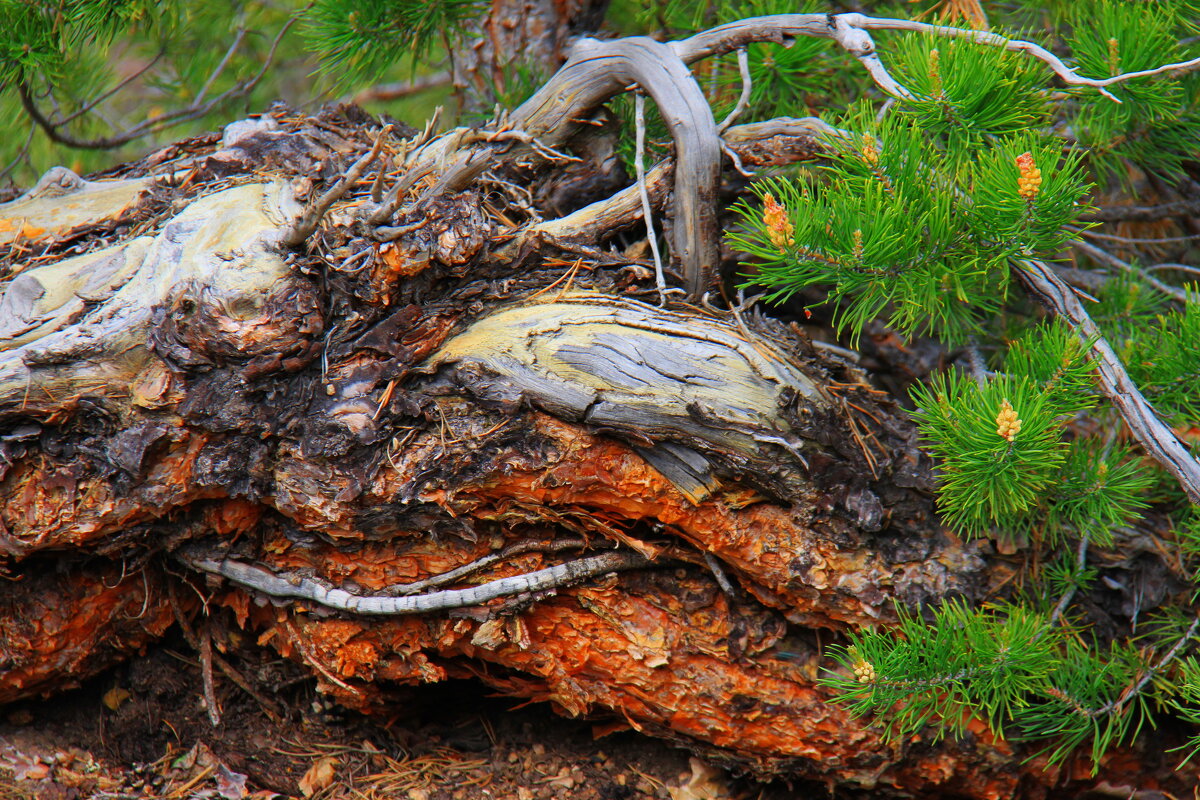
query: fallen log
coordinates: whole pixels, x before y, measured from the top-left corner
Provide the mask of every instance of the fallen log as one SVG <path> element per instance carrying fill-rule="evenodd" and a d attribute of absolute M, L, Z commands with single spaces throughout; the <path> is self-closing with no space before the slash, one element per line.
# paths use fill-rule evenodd
<path fill-rule="evenodd" d="M 857 786 L 978 797 L 1010 796 L 1017 786 L 1072 778 L 1064 771 L 1044 771 L 979 727 L 973 741 L 885 743 L 880 732 L 853 718 L 817 682 L 826 643 L 846 628 L 889 623 L 898 604 L 910 607 L 987 592 L 988 544 L 962 542 L 939 524 L 930 494 L 931 474 L 909 417 L 848 358 L 813 344 L 798 329 L 750 312 L 682 301 L 655 306 L 649 265 L 599 247 L 642 209 L 625 195 L 544 220 L 517 183 L 548 179 L 547 173 L 496 155 L 460 181 L 475 144 L 457 130 L 404 158 L 400 137 L 349 108 L 313 120 L 281 109 L 213 138 L 183 143 L 126 166 L 110 182 L 55 178 L 68 194 L 0 204 L 3 218 L 89 192 L 69 230 L 34 225 L 3 245 L 4 295 L 0 299 L 0 542 L 9 579 L 0 589 L 0 702 L 61 690 L 154 641 L 177 619 L 220 644 L 245 633 L 311 669 L 322 691 L 361 711 L 386 708 L 386 686 L 472 676 L 502 691 L 669 738 L 742 770 Z M 727 144 L 751 160 L 813 158 L 823 151 L 817 125 L 795 120 L 728 131 Z M 396 206 L 377 223 L 368 167 L 381 151 L 398 164 Z M 308 236 L 305 203 L 329 207 Z M 352 163 L 361 179 L 341 181 Z"/>

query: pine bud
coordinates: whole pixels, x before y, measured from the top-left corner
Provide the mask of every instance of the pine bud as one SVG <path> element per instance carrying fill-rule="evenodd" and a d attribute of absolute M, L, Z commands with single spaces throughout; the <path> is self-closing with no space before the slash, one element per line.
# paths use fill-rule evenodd
<path fill-rule="evenodd" d="M 1021 430 L 1022 422 L 1007 398 L 1005 398 L 1002 403 L 1001 408 L 996 419 L 997 429 L 996 434 L 1010 442 L 1014 440 L 1016 434 Z"/>
<path fill-rule="evenodd" d="M 853 239 L 854 241 L 852 254 L 854 259 L 857 261 L 861 261 L 864 249 L 863 242 L 863 234 L 861 229 L 856 229 L 853 233 Z"/>
<path fill-rule="evenodd" d="M 1109 38 L 1107 42 L 1108 48 L 1108 54 L 1109 68 L 1112 75 L 1116 75 L 1120 74 L 1119 67 L 1120 63 L 1119 48 L 1119 44 L 1117 38 Z"/>
<path fill-rule="evenodd" d="M 862 657 L 856 648 L 851 648 L 849 654 L 851 657 L 851 667 L 857 679 L 860 683 L 871 683 L 875 681 L 877 677 L 876 671 L 873 665 Z"/>
<path fill-rule="evenodd" d="M 869 133 L 864 133 L 863 140 L 862 154 L 867 163 L 873 166 L 877 165 L 879 158 L 879 152 L 874 136 Z"/>
<path fill-rule="evenodd" d="M 768 238 L 772 245 L 782 251 L 795 244 L 794 235 L 794 227 L 788 217 L 786 209 L 777 202 L 770 193 L 763 196 L 764 206 L 764 220 Z"/>
<path fill-rule="evenodd" d="M 1026 152 L 1015 158 L 1019 172 L 1018 184 L 1018 193 L 1023 199 L 1032 200 L 1038 193 L 1043 180 L 1040 169 L 1036 166 L 1031 152 Z"/>
<path fill-rule="evenodd" d="M 932 86 L 933 96 L 940 99 L 944 98 L 943 83 L 942 77 L 940 74 L 940 55 L 939 50 L 935 48 L 930 50 L 928 76 Z"/>

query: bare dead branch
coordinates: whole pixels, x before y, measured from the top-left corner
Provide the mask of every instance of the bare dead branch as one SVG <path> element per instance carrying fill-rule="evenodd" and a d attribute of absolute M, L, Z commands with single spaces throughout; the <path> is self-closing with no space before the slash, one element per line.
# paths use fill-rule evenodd
<path fill-rule="evenodd" d="M 1160 271 L 1176 271 L 1192 275 L 1200 276 L 1200 267 L 1176 263 L 1159 263 L 1146 268 L 1149 272 Z"/>
<path fill-rule="evenodd" d="M 775 157 L 775 163 L 803 160 L 829 147 L 821 142 L 840 138 L 847 135 L 817 118 L 794 118 L 787 117 L 733 126 L 725 131 L 724 140 L 731 151 L 744 158 L 757 149 L 769 150 Z M 520 242 L 541 238 L 557 241 L 574 241 L 596 244 L 607 234 L 625 227 L 636 221 L 644 211 L 641 204 L 640 187 L 635 185 L 560 218 L 536 223 L 528 228 L 501 252 L 506 253 Z M 646 173 L 645 186 L 653 207 L 658 208 L 670 189 L 674 160 L 667 159 L 654 166 Z M 794 147 L 797 142 L 807 142 L 808 148 Z"/>
<path fill-rule="evenodd" d="M 738 100 L 735 106 L 718 126 L 718 133 L 722 133 L 748 108 L 752 90 L 752 81 L 749 68 L 748 55 L 746 48 L 738 48 L 737 53 L 737 59 L 742 85 Z"/>
<path fill-rule="evenodd" d="M 657 237 L 653 223 L 653 212 L 647 187 L 644 163 L 645 133 L 644 104 L 644 94 L 638 93 L 635 98 L 635 125 L 636 131 L 635 168 L 638 191 L 647 235 L 647 240 L 654 260 L 656 285 L 660 298 L 660 305 L 666 305 L 666 287 L 661 256 L 658 248 Z"/>
<path fill-rule="evenodd" d="M 55 122 L 60 127 L 71 122 L 87 113 L 123 89 L 158 63 L 165 54 L 165 50 L 160 50 L 150 61 L 105 92 L 90 101 L 71 114 Z"/>
<path fill-rule="evenodd" d="M 1187 296 L 1183 289 L 1165 283 L 1146 271 L 1133 265 L 1090 243 L 1080 240 L 1076 240 L 1071 243 L 1072 247 L 1100 263 L 1117 268 L 1136 277 L 1179 303 L 1187 303 Z"/>
<path fill-rule="evenodd" d="M 877 18 L 857 13 L 831 15 L 817 14 L 775 15 L 743 19 L 713 28 L 672 44 L 677 54 L 687 63 L 732 51 L 755 42 L 773 42 L 786 45 L 791 40 L 801 36 L 836 38 L 841 29 L 878 30 L 896 30 L 930 34 L 947 38 L 965 39 L 975 43 L 1027 54 L 1043 62 L 1067 84 L 1093 87 L 1112 100 L 1119 102 L 1105 87 L 1138 78 L 1173 72 L 1185 72 L 1200 68 L 1200 58 L 1100 79 L 1081 76 L 1050 51 L 1032 42 L 1007 38 L 994 33 L 893 18 Z"/>
<path fill-rule="evenodd" d="M 276 52 L 282 39 L 299 18 L 298 14 L 288 19 L 275 37 L 259 71 L 248 79 L 240 82 L 216 97 L 206 102 L 197 101 L 185 107 L 142 122 L 116 135 L 94 139 L 81 139 L 63 131 L 62 126 L 75 117 L 69 117 L 59 122 L 52 120 L 38 107 L 27 82 L 21 81 L 16 84 L 17 93 L 23 108 L 33 121 L 40 127 L 50 140 L 68 147 L 79 149 L 112 149 L 178 124 L 201 117 L 231 99 L 246 95 L 258 85 L 273 65 Z M 211 75 L 206 89 L 213 79 Z"/>
<path fill-rule="evenodd" d="M 640 554 L 626 551 L 615 551 L 582 558 L 525 574 L 495 580 L 466 588 L 403 596 L 353 594 L 341 589 L 332 589 L 313 579 L 297 576 L 281 577 L 265 569 L 227 558 L 219 559 L 181 552 L 179 558 L 194 568 L 224 577 L 238 584 L 271 597 L 308 600 L 336 610 L 365 615 L 405 615 L 476 606 L 503 597 L 562 587 L 599 575 L 647 566 L 648 560 Z"/>
<path fill-rule="evenodd" d="M 1101 233 L 1091 230 L 1079 230 L 1080 235 L 1090 238 L 1116 242 L 1120 244 L 1133 245 L 1149 244 L 1151 245 L 1188 242 L 1200 239 L 1200 234 L 1191 234 L 1179 236 L 1153 237 L 1130 237 Z"/>
<path fill-rule="evenodd" d="M 409 81 L 379 84 L 359 91 L 352 98 L 353 103 L 360 104 L 401 99 L 430 89 L 450 85 L 453 79 L 450 72 L 444 71 L 416 77 Z"/>
<path fill-rule="evenodd" d="M 670 46 L 685 63 L 690 63 L 717 55 L 722 55 L 755 43 L 772 43 L 788 46 L 798 37 L 832 38 L 831 14 L 790 14 L 765 16 L 742 19 L 703 31 L 685 39 L 671 42 Z"/>
<path fill-rule="evenodd" d="M 692 75 L 670 46 L 641 36 L 610 42 L 584 39 L 576 45 L 568 62 L 542 88 L 513 113 L 513 124 L 554 146 L 575 129 L 574 119 L 634 84 L 652 96 L 675 142 L 677 157 L 675 176 L 675 204 L 672 237 L 674 256 L 680 263 L 687 292 L 698 297 L 718 257 L 718 232 L 715 201 L 722 146 L 710 106 Z"/>
<path fill-rule="evenodd" d="M 1200 198 L 1191 198 L 1153 206 L 1117 206 L 1102 208 L 1096 212 L 1084 215 L 1079 218 L 1083 221 L 1105 222 L 1128 221 L 1153 221 L 1173 217 L 1200 216 Z"/>
<path fill-rule="evenodd" d="M 393 596 L 410 595 L 458 581 L 487 567 L 516 556 L 531 553 L 556 553 L 568 550 L 585 548 L 588 544 L 583 539 L 555 539 L 548 542 L 531 541 L 516 543 L 496 552 L 489 554 L 469 563 L 446 572 L 413 582 L 389 586 L 382 594 Z"/>
<path fill-rule="evenodd" d="M 913 96 L 891 76 L 876 53 L 874 42 L 869 33 L 860 27 L 854 25 L 847 19 L 848 15 L 835 15 L 833 19 L 833 27 L 832 38 L 845 50 L 857 59 L 880 88 L 893 98 L 909 99 Z"/>
<path fill-rule="evenodd" d="M 408 190 L 419 180 L 433 171 L 433 167 L 422 164 L 418 164 L 406 171 L 396 182 L 383 197 L 381 205 L 369 214 L 366 220 L 373 225 L 380 225 L 388 221 L 398 208 Z"/>
<path fill-rule="evenodd" d="M 377 159 L 387 136 L 394 127 L 389 124 L 383 128 L 377 136 L 370 151 L 355 162 L 346 173 L 336 184 L 321 195 L 301 216 L 281 238 L 283 246 L 296 247 L 304 243 L 317 228 L 330 207 L 345 195 L 348 190 L 358 181 L 369 165 Z"/>
<path fill-rule="evenodd" d="M 1072 291 L 1046 264 L 1035 260 L 1019 260 L 1016 272 L 1018 278 L 1036 300 L 1072 325 L 1083 340 L 1091 343 L 1091 357 L 1097 368 L 1101 390 L 1117 409 L 1135 437 L 1150 455 L 1177 479 L 1192 502 L 1200 504 L 1200 464 L 1160 418 L 1128 375 L 1123 365 Z"/>
<path fill-rule="evenodd" d="M 0 180 L 7 178 L 20 163 L 28 158 L 29 150 L 33 140 L 34 135 L 38 129 L 37 125 L 31 123 L 29 131 L 22 146 L 19 150 L 16 155 L 0 172 Z"/>
<path fill-rule="evenodd" d="M 195 103 L 201 103 L 216 80 L 226 67 L 234 54 L 244 40 L 246 33 L 246 28 L 239 26 L 234 39 L 225 53 L 221 60 L 211 73 L 203 86 L 196 96 Z"/>
<path fill-rule="evenodd" d="M 416 202 L 418 205 L 436 196 L 465 189 L 494 162 L 495 154 L 492 150 L 466 151 L 457 160 L 435 183 L 423 192 Z"/>
<path fill-rule="evenodd" d="M 370 193 L 371 201 L 377 204 L 381 204 L 383 199 L 382 184 L 390 168 L 390 158 L 385 154 L 384 159 L 377 171 L 376 178 L 371 187 Z"/>

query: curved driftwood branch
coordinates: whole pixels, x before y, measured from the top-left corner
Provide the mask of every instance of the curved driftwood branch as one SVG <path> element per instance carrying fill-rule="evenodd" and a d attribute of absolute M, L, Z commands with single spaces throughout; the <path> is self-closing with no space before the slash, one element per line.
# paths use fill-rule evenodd
<path fill-rule="evenodd" d="M 586 113 L 632 84 L 639 86 L 653 98 L 675 142 L 676 164 L 674 183 L 675 198 L 672 223 L 674 255 L 681 264 L 686 292 L 698 299 L 718 259 L 718 236 L 715 205 L 721 155 L 721 143 L 710 106 L 689 70 L 670 46 L 641 36 L 609 42 L 587 39 L 576 44 L 567 63 L 533 96 L 512 113 L 512 121 L 519 128 L 554 145 L 575 129 L 574 118 Z"/>
<path fill-rule="evenodd" d="M 832 152 L 829 144 L 849 135 L 817 118 L 783 118 L 731 126 L 722 136 L 729 149 L 745 163 L 780 165 L 815 158 Z M 540 240 L 597 244 L 604 238 L 640 219 L 643 212 L 639 186 L 630 186 L 614 195 L 559 218 L 537 222 L 526 227 L 515 240 L 500 251 L 500 257 L 511 256 L 528 243 Z M 659 208 L 671 189 L 671 174 L 675 167 L 675 159 L 667 159 L 647 171 L 645 185 L 652 205 Z"/>
<path fill-rule="evenodd" d="M 679 56 L 686 62 L 726 53 L 756 42 L 773 42 L 786 45 L 788 40 L 801 36 L 836 38 L 840 29 L 877 30 L 891 30 L 924 33 L 946 38 L 960 38 L 979 44 L 1027 54 L 1044 63 L 1067 84 L 1094 87 L 1110 99 L 1117 100 L 1105 87 L 1131 80 L 1171 72 L 1185 73 L 1200 67 L 1200 58 L 1104 78 L 1091 78 L 1080 75 L 1050 51 L 1032 42 L 1009 38 L 989 32 L 894 18 L 877 18 L 858 13 L 838 14 L 807 14 L 773 15 L 743 19 L 713 28 L 672 44 Z"/>
<path fill-rule="evenodd" d="M 928 33 L 1026 53 L 1044 62 L 1068 84 L 1093 86 L 1116 101 L 1104 87 L 1133 78 L 1194 68 L 1199 59 L 1104 79 L 1090 79 L 1078 75 L 1053 54 L 1038 45 L 985 32 L 896 19 L 876 18 L 857 13 L 773 15 L 739 20 L 666 44 L 639 36 L 607 42 L 581 38 L 573 48 L 566 64 L 536 93 L 511 114 L 507 121 L 527 143 L 507 152 L 525 154 L 539 150 L 527 142 L 538 142 L 541 149 L 557 147 L 575 133 L 580 118 L 613 96 L 636 86 L 652 95 L 674 138 L 677 165 L 674 172 L 673 245 L 690 299 L 698 300 L 716 262 L 715 191 L 723 142 L 705 97 L 686 67 L 689 63 L 741 49 L 754 42 L 771 42 L 786 45 L 799 36 L 830 38 L 861 62 L 879 88 L 896 98 L 910 98 L 909 92 L 892 77 L 876 52 L 870 30 L 896 30 Z M 472 148 L 479 135 L 459 128 L 426 147 L 409 174 L 443 173 L 437 185 L 420 199 L 467 184 L 489 165 L 492 155 L 511 146 L 508 141 L 458 153 L 459 148 Z M 375 225 L 384 222 L 399 203 L 398 192 L 370 218 Z"/>

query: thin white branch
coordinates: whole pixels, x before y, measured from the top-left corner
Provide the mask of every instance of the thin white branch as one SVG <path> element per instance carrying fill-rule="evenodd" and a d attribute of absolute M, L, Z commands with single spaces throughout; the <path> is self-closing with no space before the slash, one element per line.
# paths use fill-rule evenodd
<path fill-rule="evenodd" d="M 1043 62 L 1067 84 L 1093 87 L 1114 101 L 1121 102 L 1104 87 L 1134 79 L 1172 72 L 1185 72 L 1200 68 L 1200 57 L 1106 78 L 1091 78 L 1079 75 L 1052 52 L 1033 42 L 1007 38 L 994 33 L 892 18 L 877 18 L 857 13 L 835 14 L 791 14 L 754 17 L 729 23 L 670 44 L 687 64 L 711 56 L 730 52 L 754 42 L 773 42 L 785 45 L 799 36 L 834 38 L 844 37 L 839 43 L 862 61 L 882 88 L 888 79 L 877 59 L 871 64 L 854 50 L 873 56 L 873 44 L 869 53 L 861 50 L 865 42 L 841 31 L 845 29 L 907 31 L 968 40 L 979 44 L 1024 53 Z"/>
<path fill-rule="evenodd" d="M 854 13 L 837 16 L 845 19 L 848 25 L 868 30 L 900 30 L 926 33 L 943 37 L 968 39 L 978 44 L 1000 47 L 1010 51 L 1023 52 L 1043 62 L 1067 84 L 1095 87 L 1102 94 L 1116 102 L 1122 102 L 1104 87 L 1133 79 L 1171 72 L 1183 72 L 1200 68 L 1200 58 L 1163 65 L 1155 68 L 1126 73 L 1106 78 L 1090 78 L 1080 75 L 1068 66 L 1056 55 L 1043 47 L 1032 42 L 1008 38 L 992 33 L 912 21 L 887 18 L 876 18 Z"/>
<path fill-rule="evenodd" d="M 752 90 L 752 81 L 749 68 L 747 48 L 739 48 L 737 52 L 737 60 L 742 83 L 741 92 L 734 108 L 717 127 L 718 134 L 723 134 L 728 127 L 748 108 Z"/>
<path fill-rule="evenodd" d="M 635 96 L 635 118 L 636 132 L 635 169 L 648 240 L 655 266 L 656 285 L 660 296 L 660 305 L 666 306 L 666 288 L 661 256 L 659 252 L 652 217 L 653 212 L 647 187 L 644 163 L 645 129 L 644 108 L 645 97 L 639 91 Z"/>
<path fill-rule="evenodd" d="M 1100 263 L 1109 266 L 1115 267 L 1135 276 L 1155 289 L 1180 303 L 1187 303 L 1187 296 L 1184 290 L 1166 283 L 1134 265 L 1127 262 L 1096 246 L 1081 240 L 1076 240 L 1071 243 L 1074 248 Z"/>
<path fill-rule="evenodd" d="M 365 615 L 406 615 L 477 606 L 502 597 L 559 588 L 599 575 L 646 566 L 648 562 L 641 554 L 616 551 L 585 557 L 525 574 L 508 577 L 465 588 L 402 596 L 353 594 L 345 590 L 329 587 L 314 579 L 293 575 L 282 577 L 262 567 L 226 558 L 211 558 L 186 549 L 177 553 L 180 560 L 194 568 L 224 577 L 240 585 L 274 598 L 307 600 L 336 610 Z"/>
<path fill-rule="evenodd" d="M 878 86 L 889 95 L 901 99 L 912 99 L 911 93 L 891 76 L 876 53 L 874 42 L 869 33 L 861 27 L 852 24 L 847 18 L 857 15 L 836 15 L 834 19 L 834 28 L 831 36 L 838 44 L 860 62 Z"/>

